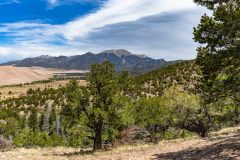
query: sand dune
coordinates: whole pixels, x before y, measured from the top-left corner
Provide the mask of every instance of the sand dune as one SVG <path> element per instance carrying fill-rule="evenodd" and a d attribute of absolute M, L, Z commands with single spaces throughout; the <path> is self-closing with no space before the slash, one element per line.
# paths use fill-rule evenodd
<path fill-rule="evenodd" d="M 43 80 L 50 78 L 53 75 L 54 71 L 49 69 L 34 67 L 30 68 L 24 67 L 3 66 L 0 66 L 0 85 L 8 85 L 15 84 L 26 83 L 34 81 Z"/>

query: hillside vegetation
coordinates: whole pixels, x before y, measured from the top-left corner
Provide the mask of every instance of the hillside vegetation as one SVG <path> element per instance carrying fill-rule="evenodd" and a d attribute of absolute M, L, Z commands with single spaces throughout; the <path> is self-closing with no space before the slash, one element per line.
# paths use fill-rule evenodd
<path fill-rule="evenodd" d="M 166 67 L 140 75 L 135 78 L 136 83 L 139 84 L 140 91 L 144 91 L 144 94 L 148 93 L 150 95 L 162 95 L 164 90 L 174 86 L 178 86 L 182 88 L 183 90 L 188 91 L 194 93 L 196 92 L 196 87 L 199 81 L 200 76 L 201 74 L 199 66 L 196 65 L 195 61 L 191 60 L 193 61 L 188 61 L 182 62 Z"/>
<path fill-rule="evenodd" d="M 74 148 L 59 147 L 51 148 L 45 148 L 23 149 L 24 148 L 15 149 L 12 151 L 5 152 L 0 154 L 0 159 L 9 160 L 29 159 L 36 160 L 57 160 L 61 159 L 82 160 L 123 160 L 129 159 L 134 160 L 142 160 L 153 159 L 157 160 L 166 159 L 178 159 L 182 160 L 187 159 L 214 159 L 223 160 L 228 159 L 232 160 L 236 159 L 240 159 L 240 127 L 236 127 L 234 128 L 229 128 L 222 130 L 218 132 L 214 132 L 210 134 L 209 138 L 203 139 L 195 137 L 193 138 L 172 140 L 168 141 L 163 141 L 158 144 L 149 144 L 133 146 L 125 146 L 117 148 L 112 149 L 111 151 L 91 152 L 91 150 L 81 150 Z"/>
<path fill-rule="evenodd" d="M 29 83 L 14 85 L 10 85 L 0 86 L 0 101 L 12 98 L 17 98 L 27 96 L 27 93 L 29 89 L 35 90 L 40 89 L 42 90 L 46 88 L 58 89 L 60 87 L 64 87 L 68 82 L 69 84 L 69 80 L 45 80 L 41 81 L 37 81 Z M 82 80 L 79 80 L 79 85 L 86 85 L 86 81 Z"/>
<path fill-rule="evenodd" d="M 49 87 L 33 89 L 29 89 L 26 96 L 12 98 L 0 101 L 1 112 L 0 113 L 1 125 L 0 134 L 4 136 L 7 140 L 12 140 L 13 144 L 18 147 L 27 147 L 40 146 L 44 147 L 51 146 L 87 147 L 92 146 L 96 149 L 108 144 L 112 145 L 119 144 L 123 132 L 134 126 L 140 126 L 150 135 L 145 142 L 157 142 L 164 139 L 173 139 L 181 137 L 188 137 L 197 134 L 203 137 L 207 135 L 209 131 L 219 130 L 223 127 L 231 126 L 238 124 L 239 118 L 238 111 L 236 114 L 236 107 L 231 99 L 225 98 L 210 105 L 211 109 L 211 120 L 209 129 L 205 128 L 206 123 L 205 116 L 201 111 L 201 107 L 200 98 L 195 87 L 199 76 L 199 70 L 193 60 L 177 64 L 151 72 L 141 76 L 133 78 L 126 71 L 119 75 L 116 73 L 112 64 L 106 61 L 102 64 L 94 65 L 88 77 L 88 81 L 87 85 L 80 86 L 78 81 L 73 79 L 68 84 L 60 86 L 56 88 Z M 221 102 L 224 101 L 224 106 Z"/>
<path fill-rule="evenodd" d="M 226 1 L 195 0 L 196 3 L 204 6 L 213 11 L 213 17 L 203 16 L 200 23 L 194 30 L 194 40 L 200 43 L 196 60 L 184 62 L 163 68 L 134 78 L 127 72 L 120 73 L 111 62 L 107 61 L 92 65 L 89 73 L 86 78 L 86 85 L 79 85 L 78 79 L 72 79 L 64 86 L 56 88 L 48 87 L 35 89 L 29 88 L 26 96 L 0 100 L 0 149 L 4 151 L 16 147 L 22 148 L 45 147 L 58 147 L 91 148 L 90 152 L 81 149 L 81 153 L 93 153 L 100 150 L 123 146 L 144 144 L 149 145 L 157 144 L 166 140 L 172 140 L 182 138 L 200 137 L 205 138 L 197 141 L 198 148 L 191 149 L 191 140 L 187 147 L 182 146 L 183 142 L 178 146 L 184 150 L 177 149 L 170 145 L 165 144 L 159 153 L 154 147 L 141 156 L 146 158 L 165 159 L 239 159 L 239 129 L 232 134 L 216 136 L 211 139 L 211 132 L 217 132 L 223 128 L 240 126 L 240 51 L 239 40 L 240 4 L 238 0 Z M 77 153 L 66 153 L 68 157 Z M 125 151 L 119 154 L 125 156 Z M 164 151 L 166 149 L 173 152 Z"/>

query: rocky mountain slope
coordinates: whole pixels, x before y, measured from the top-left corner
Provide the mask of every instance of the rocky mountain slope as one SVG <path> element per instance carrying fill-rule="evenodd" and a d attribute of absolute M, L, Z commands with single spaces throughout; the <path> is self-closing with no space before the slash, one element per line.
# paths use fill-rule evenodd
<path fill-rule="evenodd" d="M 115 65 L 117 70 L 120 71 L 127 70 L 134 74 L 143 73 L 149 71 L 151 71 L 158 68 L 167 66 L 175 63 L 179 61 L 174 61 L 168 62 L 162 59 L 153 59 L 149 57 L 142 55 L 137 55 L 133 54 L 126 50 L 122 49 L 117 49 L 119 50 L 109 50 L 102 52 L 98 54 L 94 54 L 90 52 L 86 53 L 86 54 L 67 57 L 65 56 L 53 57 L 45 55 L 39 57 L 31 58 L 24 59 L 24 60 L 8 62 L 0 65 L 13 65 L 19 67 L 31 67 L 33 66 L 49 68 L 70 69 L 72 69 L 89 70 L 92 64 L 97 63 L 102 63 L 102 62 L 107 60 L 114 64 Z"/>

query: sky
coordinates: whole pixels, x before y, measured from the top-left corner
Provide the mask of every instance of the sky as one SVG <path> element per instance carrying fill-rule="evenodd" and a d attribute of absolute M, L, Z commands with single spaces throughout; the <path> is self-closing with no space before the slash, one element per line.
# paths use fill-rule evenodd
<path fill-rule="evenodd" d="M 193 41 L 192 37 L 193 27 L 199 23 L 202 15 L 209 12 L 207 10 L 193 3 L 193 0 L 0 0 L 0 63 L 12 60 L 22 59 L 28 57 L 34 57 L 42 55 L 49 55 L 53 56 L 66 55 L 64 56 L 79 55 L 88 52 L 98 53 L 105 50 L 112 49 L 126 49 L 135 54 L 144 54 L 153 58 L 158 59 L 162 58 L 167 60 L 188 59 L 194 59 L 196 56 L 196 49 L 198 44 Z"/>

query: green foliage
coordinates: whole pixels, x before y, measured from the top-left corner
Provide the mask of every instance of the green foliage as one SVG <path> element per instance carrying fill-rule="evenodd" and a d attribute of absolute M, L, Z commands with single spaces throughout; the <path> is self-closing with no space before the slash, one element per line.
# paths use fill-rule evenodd
<path fill-rule="evenodd" d="M 240 20 L 240 4 L 239 0 L 223 1 L 218 0 L 214 1 L 197 0 L 196 2 L 202 5 L 212 6 L 210 7 L 213 11 L 213 16 L 211 17 L 204 15 L 201 20 L 200 24 L 194 29 L 194 40 L 204 45 L 200 46 L 198 50 L 197 64 L 199 65 L 202 73 L 202 86 L 200 87 L 206 95 L 205 97 L 209 97 L 209 95 L 212 95 L 210 101 L 215 100 L 219 97 L 228 96 L 232 97 L 235 101 L 239 102 L 240 82 L 240 66 L 239 68 L 240 60 L 240 47 L 239 34 L 240 30 L 239 26 Z"/>
<path fill-rule="evenodd" d="M 202 67 L 197 66 L 195 61 L 186 61 L 136 77 L 132 77 L 126 72 L 117 74 L 112 64 L 108 62 L 93 65 L 90 73 L 87 79 L 87 86 L 79 86 L 78 80 L 74 79 L 70 80 L 66 86 L 60 86 L 57 90 L 50 87 L 40 90 L 29 89 L 27 97 L 11 98 L 0 102 L 0 135 L 7 137 L 12 137 L 14 144 L 18 147 L 32 147 L 39 146 L 43 147 L 54 146 L 88 147 L 92 146 L 96 149 L 101 149 L 104 143 L 113 143 L 118 140 L 122 131 L 132 126 L 140 126 L 152 134 L 152 139 L 171 139 L 191 136 L 197 134 L 205 137 L 209 130 L 217 130 L 221 128 L 237 124 L 240 120 L 239 112 L 239 104 L 236 103 L 240 92 L 230 96 L 230 89 L 230 85 L 227 94 L 217 93 L 218 89 L 227 81 L 231 82 L 229 79 L 230 76 L 224 72 L 204 77 Z M 207 65 L 209 62 L 208 48 L 203 50 L 206 55 L 198 57 L 197 63 L 202 59 L 202 64 Z M 206 69 L 205 73 L 211 73 Z M 211 67 L 209 65 L 209 69 L 216 69 Z M 208 78 L 215 77 L 214 80 Z M 205 81 L 209 83 L 202 83 Z"/>
<path fill-rule="evenodd" d="M 39 129 L 39 124 L 38 126 L 39 121 L 38 118 L 37 109 L 36 108 L 32 108 L 31 111 L 29 119 L 29 127 L 34 133 L 34 131 L 38 131 Z"/>
<path fill-rule="evenodd" d="M 80 115 L 82 110 L 81 109 L 81 104 L 82 92 L 79 85 L 78 86 L 78 82 L 76 79 L 72 79 L 67 85 L 64 91 L 66 95 L 65 94 L 65 99 L 66 97 L 67 101 L 63 108 L 62 113 L 68 121 L 66 125 L 68 126 L 72 126 L 74 124 L 78 122 L 79 118 Z"/>
<path fill-rule="evenodd" d="M 194 61 L 187 61 L 179 63 L 173 65 L 150 72 L 136 77 L 135 80 L 135 91 L 134 89 L 135 94 L 142 96 L 144 94 L 149 95 L 147 94 L 153 95 L 157 95 L 161 96 L 165 90 L 173 86 L 178 85 L 182 86 L 183 89 L 190 92 L 196 92 L 195 87 L 198 83 L 198 81 L 200 74 L 199 68 L 195 63 Z"/>
<path fill-rule="evenodd" d="M 198 49 L 198 54 L 196 62 L 199 66 L 202 74 L 199 85 L 197 86 L 198 92 L 201 98 L 202 116 L 207 125 L 205 127 L 210 130 L 210 126 L 208 124 L 212 123 L 212 117 L 211 119 L 213 109 L 211 108 L 214 102 L 218 102 L 222 99 L 228 98 L 232 99 L 233 103 L 236 108 L 234 117 L 239 117 L 240 112 L 236 109 L 240 107 L 240 47 L 240 29 L 239 25 L 240 21 L 240 0 L 223 1 L 225 0 L 195 0 L 195 2 L 201 5 L 205 6 L 213 11 L 213 16 L 206 15 L 202 16 L 200 24 L 194 29 L 194 40 L 202 45 Z M 218 122 L 225 119 L 223 115 L 219 114 L 215 114 L 218 118 Z M 236 118 L 235 122 L 236 124 L 240 123 Z"/>
<path fill-rule="evenodd" d="M 26 147 L 26 148 L 39 146 L 42 147 L 47 147 L 52 146 L 52 147 L 64 145 L 64 144 L 60 137 L 56 135 L 48 136 L 50 135 L 46 132 L 41 132 L 37 131 L 33 132 L 31 130 L 25 129 L 23 130 L 22 130 L 16 138 L 15 138 L 13 143 L 18 147 Z"/>
<path fill-rule="evenodd" d="M 161 128 L 162 133 L 163 132 L 167 130 L 170 125 L 169 122 L 171 121 L 170 118 L 171 118 L 170 109 L 167 105 L 166 107 L 166 102 L 164 98 L 160 97 L 154 97 L 152 98 L 144 98 L 137 101 L 135 105 L 135 123 L 148 129 L 149 131 L 156 132 L 160 129 L 157 128 Z"/>
<path fill-rule="evenodd" d="M 113 139 L 112 134 L 108 133 L 114 133 L 115 131 L 116 124 L 119 120 L 119 116 L 117 114 L 117 110 L 120 109 L 116 107 L 113 102 L 114 98 L 113 98 L 119 91 L 117 85 L 117 80 L 115 71 L 113 65 L 109 62 L 103 62 L 105 63 L 93 65 L 90 72 L 89 79 L 88 89 L 91 96 L 89 105 L 83 106 L 83 111 L 82 118 L 84 124 L 89 128 L 90 132 L 93 132 L 92 138 L 94 142 L 94 149 L 102 149 L 102 139 L 104 135 L 108 135 L 106 137 L 106 141 L 110 141 Z"/>

